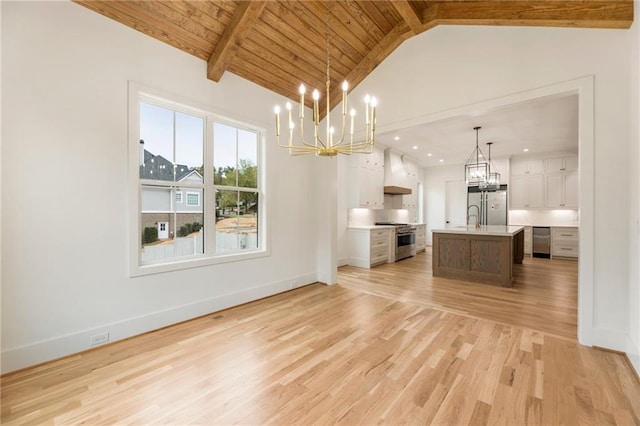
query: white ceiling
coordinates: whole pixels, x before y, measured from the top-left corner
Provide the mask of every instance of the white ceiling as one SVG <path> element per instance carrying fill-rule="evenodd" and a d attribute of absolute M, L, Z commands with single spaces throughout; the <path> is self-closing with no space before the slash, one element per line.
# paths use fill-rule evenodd
<path fill-rule="evenodd" d="M 533 155 L 552 152 L 578 152 L 578 95 L 543 98 L 511 105 L 487 111 L 477 111 L 461 116 L 430 122 L 376 135 L 377 143 L 398 149 L 416 160 L 424 167 L 465 163 L 475 149 L 476 135 L 474 127 L 482 126 L 478 133 L 479 148 L 488 157 L 487 142 L 492 142 L 491 159 L 504 159 L 516 155 Z M 526 154 L 523 149 L 529 149 Z"/>

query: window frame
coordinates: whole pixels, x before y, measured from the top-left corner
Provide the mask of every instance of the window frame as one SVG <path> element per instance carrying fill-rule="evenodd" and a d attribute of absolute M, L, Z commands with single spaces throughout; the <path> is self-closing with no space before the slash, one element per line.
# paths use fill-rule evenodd
<path fill-rule="evenodd" d="M 182 270 L 197 267 L 254 259 L 270 255 L 267 221 L 267 204 L 265 194 L 266 163 L 265 158 L 265 128 L 226 117 L 214 112 L 212 108 L 181 96 L 165 92 L 133 81 L 128 81 L 128 116 L 129 120 L 128 131 L 129 165 L 129 215 L 130 219 L 129 234 L 129 272 L 131 277 Z M 140 101 L 176 111 L 204 118 L 204 167 L 205 173 L 203 184 L 194 185 L 187 182 L 175 182 L 174 191 L 178 191 L 177 186 L 184 193 L 191 185 L 194 189 L 201 188 L 204 192 L 202 197 L 198 194 L 203 213 L 204 239 L 204 254 L 178 258 L 156 263 L 143 263 L 140 258 L 142 227 L 141 210 L 142 186 L 151 182 L 140 178 L 139 165 L 140 114 L 139 107 Z M 215 231 L 216 208 L 215 203 L 215 186 L 212 174 L 214 162 L 213 155 L 213 125 L 216 122 L 257 133 L 257 187 L 251 190 L 258 193 L 258 245 L 257 249 L 217 253 L 215 245 L 216 236 Z M 186 198 L 183 193 L 182 201 L 186 206 Z M 172 204 L 177 203 L 174 195 Z"/>

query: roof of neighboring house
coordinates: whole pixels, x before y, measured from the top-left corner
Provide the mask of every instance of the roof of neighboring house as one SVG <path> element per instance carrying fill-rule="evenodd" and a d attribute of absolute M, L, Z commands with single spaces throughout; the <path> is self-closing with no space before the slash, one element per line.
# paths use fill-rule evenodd
<path fill-rule="evenodd" d="M 175 177 L 173 163 L 160 155 L 154 155 L 145 149 L 143 163 L 140 167 L 140 178 L 145 179 L 172 181 L 181 181 L 195 172 L 202 180 L 202 176 L 194 168 L 190 168 L 186 165 L 178 164 L 175 165 Z"/>

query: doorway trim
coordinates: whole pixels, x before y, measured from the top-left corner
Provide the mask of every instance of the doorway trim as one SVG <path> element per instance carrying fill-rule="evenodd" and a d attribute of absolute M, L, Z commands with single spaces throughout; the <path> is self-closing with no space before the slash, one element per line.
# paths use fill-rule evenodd
<path fill-rule="evenodd" d="M 595 152 L 594 129 L 595 118 L 594 105 L 594 75 L 589 75 L 578 78 L 480 102 L 475 104 L 417 117 L 388 125 L 377 129 L 381 133 L 389 132 L 399 129 L 451 118 L 462 115 L 475 115 L 479 111 L 495 109 L 519 103 L 537 100 L 543 98 L 563 97 L 573 95 L 578 95 L 579 192 L 579 249 L 580 257 L 578 269 L 578 306 L 577 337 L 580 344 L 593 347 L 595 333 L 593 320 L 594 312 L 595 217 Z"/>

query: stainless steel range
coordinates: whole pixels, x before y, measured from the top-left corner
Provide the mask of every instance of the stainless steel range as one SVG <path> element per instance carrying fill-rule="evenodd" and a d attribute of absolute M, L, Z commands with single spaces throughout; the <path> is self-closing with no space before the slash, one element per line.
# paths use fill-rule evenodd
<path fill-rule="evenodd" d="M 376 222 L 376 225 L 390 225 L 395 226 L 395 261 L 401 260 L 416 255 L 415 237 L 416 227 L 408 224 L 385 222 Z"/>

